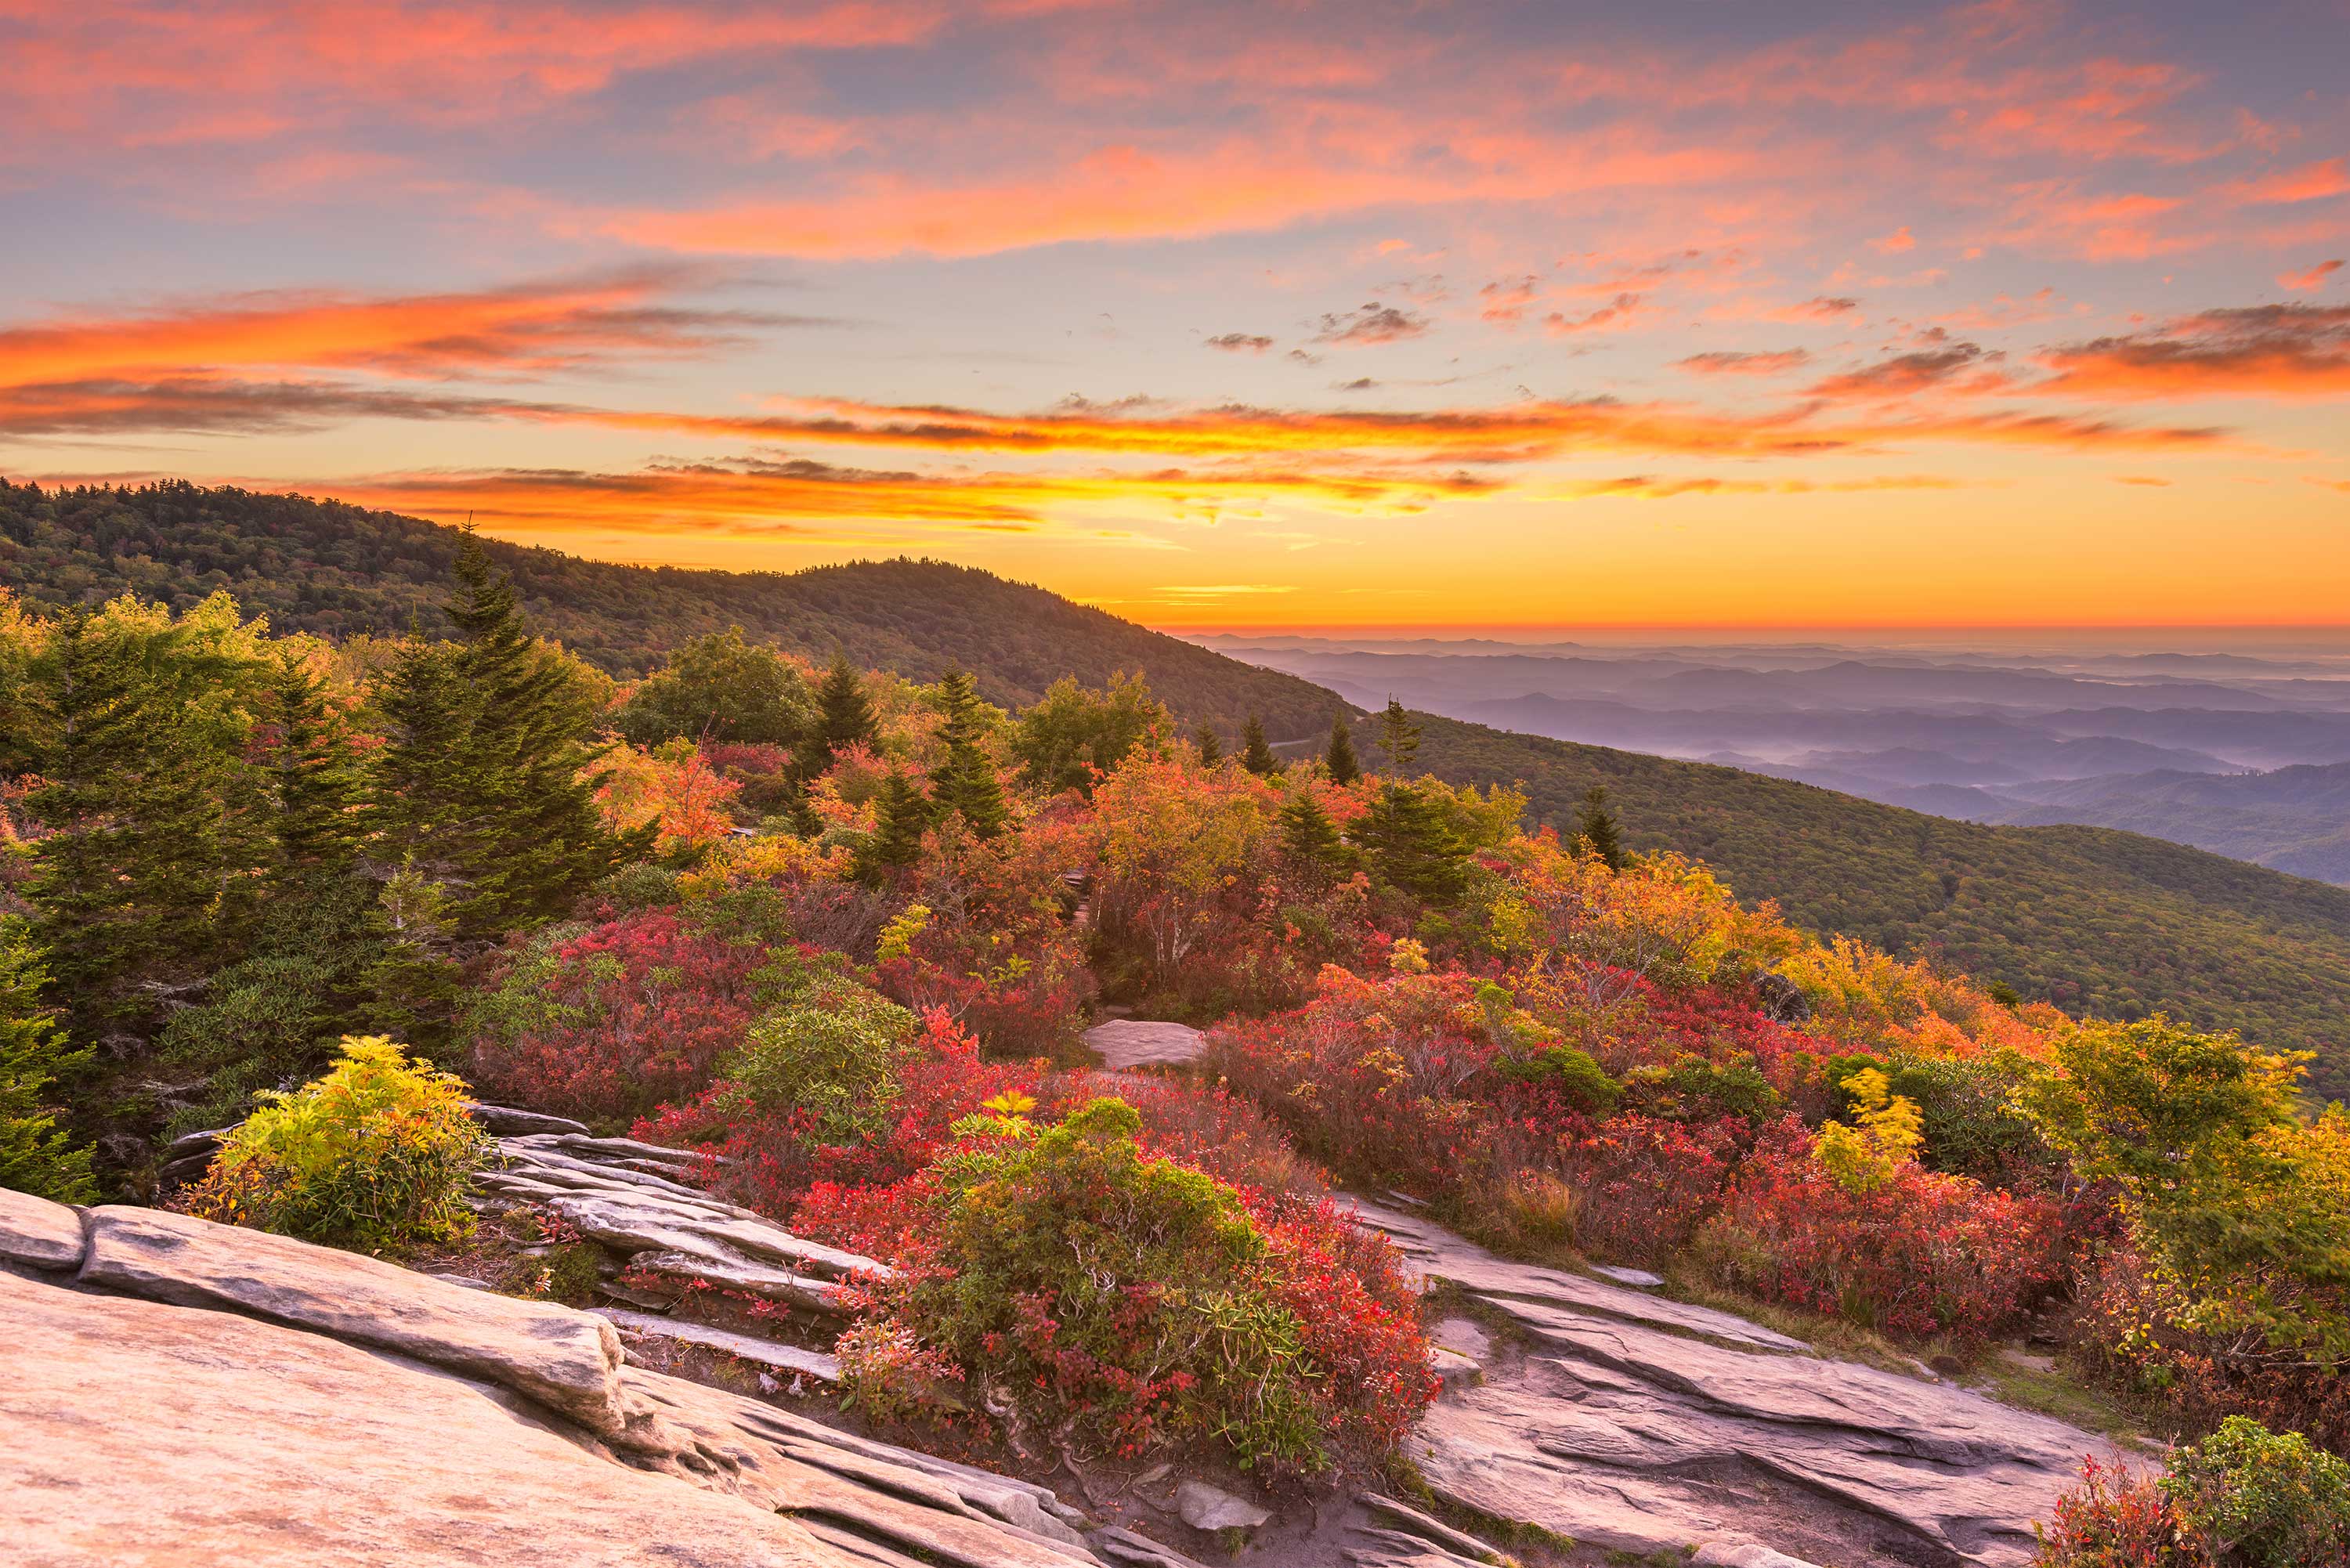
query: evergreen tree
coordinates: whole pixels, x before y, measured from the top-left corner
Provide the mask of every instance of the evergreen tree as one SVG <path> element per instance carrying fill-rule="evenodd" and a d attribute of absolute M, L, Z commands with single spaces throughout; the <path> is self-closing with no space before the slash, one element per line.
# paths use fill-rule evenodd
<path fill-rule="evenodd" d="M 1319 881 L 1351 870 L 1355 857 L 1329 815 L 1310 789 L 1301 788 L 1283 806 L 1279 815 L 1284 856 L 1311 880 Z"/>
<path fill-rule="evenodd" d="M 1381 744 L 1391 774 L 1399 778 L 1408 776 L 1417 759 L 1419 730 L 1398 700 L 1391 696 L 1380 717 Z"/>
<path fill-rule="evenodd" d="M 20 919 L 0 919 L 0 1186 L 65 1201 L 88 1202 L 96 1197 L 89 1149 L 75 1147 L 45 1104 L 45 1094 L 57 1079 L 88 1062 L 90 1052 L 70 1050 L 51 1012 L 42 1007 L 39 995 L 47 978 Z"/>
<path fill-rule="evenodd" d="M 816 780 L 827 771 L 839 754 L 858 744 L 870 744 L 878 734 L 878 728 L 860 673 L 842 649 L 837 651 L 817 691 L 816 719 L 795 752 L 795 770 L 803 782 Z"/>
<path fill-rule="evenodd" d="M 1350 784 L 1361 776 L 1361 767 L 1352 744 L 1350 730 L 1342 714 L 1335 720 L 1325 760 L 1330 776 L 1336 784 Z"/>
<path fill-rule="evenodd" d="M 352 871 L 360 845 L 361 826 L 359 812 L 365 781 L 342 714 L 329 704 L 326 686 L 293 650 L 281 650 L 260 708 L 265 730 L 261 764 L 271 802 L 270 832 L 274 844 L 272 892 L 289 892 L 296 883 L 314 875 L 342 876 Z"/>
<path fill-rule="evenodd" d="M 1212 723 L 1202 722 L 1196 731 L 1195 741 L 1202 766 L 1213 767 L 1222 761 L 1223 753 L 1221 740 Z"/>
<path fill-rule="evenodd" d="M 358 863 L 362 846 L 360 803 L 364 782 L 343 716 L 296 651 L 280 649 L 258 702 L 258 754 L 273 851 L 266 874 L 268 898 L 249 954 L 212 976 L 200 1001 L 174 1014 L 160 1039 L 166 1056 L 204 1071 L 204 1091 L 176 1116 L 171 1131 L 233 1120 L 246 1111 L 251 1092 L 307 1080 L 371 1002 L 373 974 L 385 957 L 389 933 L 375 886 Z"/>
<path fill-rule="evenodd" d="M 1244 726 L 1243 763 L 1247 771 L 1260 776 L 1271 776 L 1281 772 L 1281 765 L 1269 746 L 1262 722 L 1253 711 L 1248 716 Z"/>
<path fill-rule="evenodd" d="M 1627 859 L 1617 821 L 1608 805 L 1608 791 L 1604 784 L 1594 784 L 1586 794 L 1577 811 L 1575 841 L 1614 870 L 1623 870 Z"/>
<path fill-rule="evenodd" d="M 854 873 L 869 886 L 881 886 L 896 872 L 919 863 L 924 834 L 935 818 L 935 807 L 902 770 L 893 769 L 885 779 L 876 802 L 876 830 L 857 851 Z"/>
<path fill-rule="evenodd" d="M 1377 877 L 1432 905 L 1449 907 L 1458 903 L 1467 891 L 1471 868 L 1467 851 L 1440 801 L 1418 786 L 1390 782 L 1379 791 L 1370 812 L 1353 827 L 1353 838 L 1368 855 Z"/>
<path fill-rule="evenodd" d="M 946 747 L 946 756 L 933 781 L 932 795 L 939 811 L 960 814 L 973 835 L 983 840 L 994 838 L 1005 829 L 1009 816 L 994 762 L 979 742 L 984 729 L 983 706 L 971 674 L 958 670 L 941 680 L 940 702 L 946 718 L 939 733 Z"/>
<path fill-rule="evenodd" d="M 35 914 L 33 936 L 82 1031 L 140 1025 L 151 1017 L 158 995 L 188 986 L 240 949 L 258 895 L 258 871 L 268 852 L 259 828 L 254 771 L 244 759 L 255 662 L 240 650 L 234 607 L 227 604 L 224 619 L 193 612 L 177 622 L 148 606 L 110 606 L 103 612 L 68 611 L 55 628 L 37 673 L 44 744 L 42 784 L 26 796 L 29 814 L 50 831 L 35 842 L 26 897 Z"/>
<path fill-rule="evenodd" d="M 638 846 L 607 831 L 595 804 L 594 749 L 583 740 L 595 711 L 592 693 L 557 650 L 541 648 L 526 634 L 509 584 L 470 534 L 460 547 L 449 614 L 461 640 L 442 647 L 411 641 L 388 678 L 379 703 L 389 731 L 379 763 L 377 798 L 390 844 L 411 853 L 427 876 L 460 888 L 448 911 L 459 940 L 483 940 L 560 912 Z"/>

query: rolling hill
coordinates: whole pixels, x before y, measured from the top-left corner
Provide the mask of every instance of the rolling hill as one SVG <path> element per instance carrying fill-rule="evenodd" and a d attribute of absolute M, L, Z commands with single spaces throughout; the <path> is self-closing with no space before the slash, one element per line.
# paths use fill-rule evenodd
<path fill-rule="evenodd" d="M 596 563 L 543 549 L 484 540 L 492 557 L 512 575 L 526 612 L 542 630 L 614 675 L 635 675 L 660 665 L 668 649 L 700 634 L 739 625 L 746 634 L 824 659 L 838 646 L 858 663 L 931 680 L 957 666 L 971 670 L 991 701 L 1025 706 L 1065 673 L 1098 688 L 1119 671 L 1141 671 L 1159 697 L 1186 722 L 1213 722 L 1233 736 L 1253 711 L 1276 738 L 1322 733 L 1343 704 L 1332 692 L 1290 674 L 1257 670 L 1034 587 L 943 562 L 899 560 L 787 573 L 745 574 Z M 0 481 L 0 582 L 34 604 L 96 603 L 128 590 L 181 609 L 224 587 L 280 630 L 299 629 L 328 637 L 402 632 L 415 617 L 434 631 L 459 535 L 444 525 L 339 503 L 182 484 L 46 491 Z"/>
<path fill-rule="evenodd" d="M 1791 918 L 1814 929 L 1850 933 L 1904 954 L 1939 952 L 1976 973 L 2076 1011 L 2132 1017 L 2158 1008 L 2276 1045 L 2320 1050 L 2319 1088 L 2350 1096 L 2350 891 L 2126 832 L 2080 826 L 1995 827 L 1931 816 L 1760 774 L 1534 736 L 1423 714 L 1422 763 L 1455 781 L 1523 783 L 1541 818 L 1563 822 L 1592 783 L 1611 788 L 1630 842 L 1706 858 L 1746 897 L 1776 898 Z M 742 575 L 610 566 L 494 544 L 537 624 L 611 671 L 639 672 L 683 638 L 729 625 L 820 656 L 838 644 L 858 660 L 925 679 L 960 663 L 999 701 L 1024 704 L 1064 671 L 1097 685 L 1118 670 L 1139 670 L 1180 715 L 1230 725 L 1254 710 L 1276 736 L 1307 737 L 1324 731 L 1342 699 L 1297 677 L 1251 666 L 980 571 L 926 562 L 865 563 L 792 574 Z M 276 623 L 331 635 L 396 631 L 439 597 L 456 534 L 426 522 L 324 502 L 180 485 L 53 493 L 0 484 L 0 579 L 36 604 L 91 603 L 130 589 L 181 606 L 223 587 Z"/>

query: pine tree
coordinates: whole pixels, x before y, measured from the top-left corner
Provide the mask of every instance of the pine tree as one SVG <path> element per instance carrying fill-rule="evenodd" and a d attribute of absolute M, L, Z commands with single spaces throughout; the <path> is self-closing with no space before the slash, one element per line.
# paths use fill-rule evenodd
<path fill-rule="evenodd" d="M 1284 856 L 1309 879 L 1316 881 L 1351 870 L 1355 857 L 1329 815 L 1310 789 L 1301 788 L 1283 806 L 1279 815 Z"/>
<path fill-rule="evenodd" d="M 919 863 L 924 834 L 935 818 L 935 807 L 902 770 L 893 769 L 885 779 L 876 802 L 876 828 L 856 853 L 854 870 L 858 877 L 870 886 L 881 886 L 896 872 Z"/>
<path fill-rule="evenodd" d="M 1377 877 L 1432 905 L 1449 907 L 1458 903 L 1468 888 L 1471 867 L 1467 852 L 1440 800 L 1419 786 L 1390 782 L 1379 791 L 1369 814 L 1354 826 L 1353 837 L 1367 852 Z"/>
<path fill-rule="evenodd" d="M 1350 731 L 1342 714 L 1335 720 L 1325 760 L 1331 780 L 1342 785 L 1350 784 L 1361 776 L 1361 767 L 1352 744 Z"/>
<path fill-rule="evenodd" d="M 1247 771 L 1259 776 L 1271 776 L 1281 772 L 1281 764 L 1271 750 L 1261 719 L 1255 712 L 1250 712 L 1244 724 L 1243 763 Z"/>
<path fill-rule="evenodd" d="M 818 691 L 816 719 L 795 752 L 795 771 L 804 782 L 812 782 L 827 771 L 840 753 L 858 744 L 871 744 L 878 733 L 878 727 L 858 671 L 842 649 L 836 655 Z"/>
<path fill-rule="evenodd" d="M 1202 722 L 1196 731 L 1195 741 L 1201 764 L 1207 767 L 1214 767 L 1222 761 L 1223 753 L 1220 737 L 1212 724 Z"/>
<path fill-rule="evenodd" d="M 1586 794 L 1576 814 L 1576 842 L 1615 871 L 1622 871 L 1626 863 L 1626 855 L 1616 819 L 1608 805 L 1609 793 L 1604 784 L 1594 784 Z"/>
<path fill-rule="evenodd" d="M 20 920 L 0 920 L 0 1186 L 64 1201 L 87 1202 L 96 1197 L 89 1149 L 76 1147 L 45 1104 L 47 1092 L 59 1077 L 88 1062 L 89 1051 L 73 1051 L 39 999 L 47 978 Z"/>
<path fill-rule="evenodd" d="M 516 609 L 511 587 L 470 534 L 462 543 L 454 570 L 458 586 L 446 610 L 461 639 L 448 647 L 411 643 L 388 678 L 379 703 L 389 730 L 377 773 L 377 801 L 390 845 L 411 853 L 427 876 L 460 888 L 448 911 L 458 940 L 481 940 L 560 912 L 637 846 L 608 833 L 595 805 L 594 750 L 583 738 L 593 715 L 593 699 L 559 653 L 533 642 Z"/>
<path fill-rule="evenodd" d="M 1380 717 L 1381 744 L 1391 774 L 1398 778 L 1408 776 L 1417 759 L 1419 730 L 1398 700 L 1391 696 Z"/>
<path fill-rule="evenodd" d="M 946 756 L 933 781 L 932 796 L 940 811 L 959 813 L 973 835 L 983 841 L 999 836 L 1008 824 L 1008 815 L 995 763 L 980 742 L 984 728 L 983 707 L 971 674 L 957 670 L 941 680 L 940 702 L 945 716 L 939 733 L 946 747 Z"/>

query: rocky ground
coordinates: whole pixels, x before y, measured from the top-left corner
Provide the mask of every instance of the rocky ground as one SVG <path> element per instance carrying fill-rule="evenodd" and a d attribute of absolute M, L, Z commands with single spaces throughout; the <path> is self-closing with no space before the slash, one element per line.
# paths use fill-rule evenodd
<path fill-rule="evenodd" d="M 688 1156 L 521 1110 L 478 1106 L 504 1160 L 482 1179 L 481 1209 L 555 1231 L 529 1258 L 587 1260 L 583 1310 L 497 1293 L 447 1258 L 414 1269 L 145 1208 L 72 1209 L 0 1190 L 0 1287 L 18 1369 L 0 1383 L 0 1488 L 31 1501 L 15 1542 L 38 1565 L 217 1561 L 249 1563 L 491 1563 L 1167 1568 L 1233 1555 L 1285 1568 L 1451 1568 L 1470 1563 L 1583 1563 L 1635 1554 L 1731 1568 L 2023 1563 L 2031 1528 L 2100 1438 L 1959 1387 L 1835 1360 L 1744 1318 L 1667 1299 L 1634 1271 L 1607 1278 L 1503 1261 L 1401 1208 L 1360 1204 L 1445 1304 L 1434 1332 L 1444 1387 L 1384 1491 L 1262 1498 L 1233 1479 L 1176 1470 L 1017 1478 L 848 1431 L 827 1399 L 845 1278 L 884 1266 L 806 1240 L 702 1189 Z M 1096 1031 L 1095 1045 L 1113 1071 L 1182 1069 L 1201 1046 L 1194 1030 L 1121 1020 Z M 199 1134 L 173 1151 L 183 1170 L 201 1170 L 212 1146 Z"/>

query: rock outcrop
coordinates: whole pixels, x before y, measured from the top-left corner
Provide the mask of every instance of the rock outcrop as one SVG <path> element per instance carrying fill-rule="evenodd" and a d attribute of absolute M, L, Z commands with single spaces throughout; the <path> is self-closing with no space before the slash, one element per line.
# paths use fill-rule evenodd
<path fill-rule="evenodd" d="M 1046 1489 L 837 1431 L 790 1410 L 629 1365 L 612 1323 L 593 1314 L 501 1297 L 351 1254 L 155 1210 L 69 1207 L 0 1191 L 0 1314 L 10 1326 L 10 1375 L 0 1382 L 0 1490 L 13 1501 L 10 1559 L 51 1568 L 219 1561 L 251 1565 L 506 1563 L 895 1568 L 931 1562 L 968 1568 L 1083 1568 L 1133 1560 L 1087 1544 L 1087 1519 Z M 1181 1554 L 1152 1544 L 1161 1563 L 1181 1568 Z"/>
<path fill-rule="evenodd" d="M 1519 1350 L 1483 1357 L 1483 1377 L 1452 1385 L 1422 1421 L 1408 1449 L 1433 1494 L 1451 1505 L 1604 1549 L 1639 1554 L 1697 1548 L 1720 1562 L 1804 1562 L 1808 1549 L 1829 1560 L 2019 1568 L 2032 1556 L 2033 1529 L 2103 1439 L 1960 1387 L 1817 1356 L 1801 1343 L 1737 1317 L 1585 1276 L 1507 1262 L 1410 1215 L 1363 1204 L 1360 1217 L 1390 1234 L 1423 1278 L 1450 1282 L 1517 1333 Z"/>

